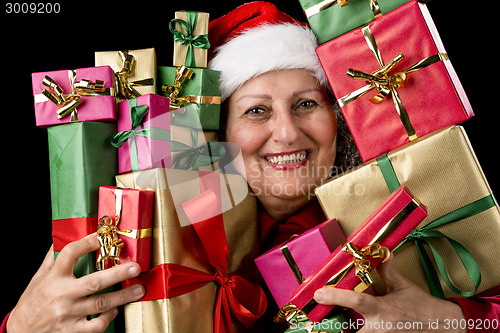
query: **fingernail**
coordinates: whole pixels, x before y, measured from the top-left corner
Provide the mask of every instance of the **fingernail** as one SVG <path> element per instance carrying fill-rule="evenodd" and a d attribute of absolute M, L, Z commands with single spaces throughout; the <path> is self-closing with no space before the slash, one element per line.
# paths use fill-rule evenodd
<path fill-rule="evenodd" d="M 132 291 L 133 295 L 138 297 L 142 297 L 144 295 L 145 291 L 145 290 L 142 285 L 138 284 L 139 285 L 134 285 Z"/>
<path fill-rule="evenodd" d="M 324 292 L 320 289 L 316 291 L 314 295 L 314 298 L 316 302 L 321 303 L 323 300 L 324 302 Z"/>
<path fill-rule="evenodd" d="M 133 277 L 137 276 L 140 272 L 139 268 L 135 265 L 131 267 L 130 267 L 128 271 L 129 275 L 132 277 Z"/>

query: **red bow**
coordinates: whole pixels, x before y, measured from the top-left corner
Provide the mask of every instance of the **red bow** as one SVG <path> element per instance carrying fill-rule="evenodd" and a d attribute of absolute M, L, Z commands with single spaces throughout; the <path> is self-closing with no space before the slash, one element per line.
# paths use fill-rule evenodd
<path fill-rule="evenodd" d="M 251 327 L 259 317 L 264 314 L 267 304 L 265 295 L 261 287 L 245 279 L 239 275 L 227 273 L 227 264 L 229 253 L 223 222 L 220 200 L 212 189 L 220 188 L 220 182 L 213 183 L 215 187 L 207 186 L 206 177 L 199 177 L 202 184 L 201 178 L 205 178 L 202 185 L 202 189 L 210 188 L 182 205 L 200 239 L 209 259 L 210 263 L 215 269 L 215 273 L 211 274 L 181 265 L 170 263 L 159 265 L 135 278 L 126 281 L 123 286 L 141 283 L 147 286 L 147 292 L 142 301 L 170 298 L 182 295 L 202 287 L 213 281 L 217 282 L 220 286 L 215 306 L 214 321 L 214 332 L 219 333 L 232 332 L 231 313 L 246 327 Z"/>

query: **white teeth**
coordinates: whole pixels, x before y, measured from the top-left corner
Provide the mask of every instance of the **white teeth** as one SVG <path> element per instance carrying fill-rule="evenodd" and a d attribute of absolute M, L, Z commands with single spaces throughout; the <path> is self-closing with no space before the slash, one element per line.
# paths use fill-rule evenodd
<path fill-rule="evenodd" d="M 306 158 L 306 153 L 294 153 L 294 154 L 266 157 L 266 158 L 270 163 L 275 164 L 287 164 L 300 162 Z"/>

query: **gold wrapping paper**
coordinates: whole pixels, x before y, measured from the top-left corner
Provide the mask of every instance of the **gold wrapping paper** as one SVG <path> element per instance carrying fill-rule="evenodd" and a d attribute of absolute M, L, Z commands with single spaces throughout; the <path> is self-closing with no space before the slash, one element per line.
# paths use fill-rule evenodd
<path fill-rule="evenodd" d="M 207 272 L 212 270 L 196 233 L 187 221 L 184 210 L 174 208 L 200 193 L 198 176 L 198 172 L 172 169 L 151 169 L 115 176 L 119 187 L 155 190 L 155 198 L 153 218 L 152 267 L 164 263 L 175 263 Z M 131 303 L 125 306 L 125 318 L 126 332 L 153 332 L 210 332 L 213 328 L 214 309 L 217 287 L 214 282 L 186 294 L 174 298 Z M 253 260 L 258 254 L 258 245 L 256 217 L 256 198 L 250 194 L 246 180 L 238 175 L 221 175 L 222 202 L 224 223 L 230 256 L 228 262 L 228 272 L 251 272 L 254 282 L 258 282 L 258 275 Z M 234 332 L 242 332 L 242 326 L 233 321 Z M 176 194 L 174 200 L 171 190 Z"/>
<path fill-rule="evenodd" d="M 139 82 L 148 79 L 153 79 L 155 84 L 151 85 L 140 86 L 134 85 L 133 87 L 142 95 L 150 93 L 156 94 L 156 53 L 154 48 L 145 48 L 147 49 L 129 50 L 127 52 L 135 57 L 135 67 L 133 73 L 128 78 L 128 83 Z M 118 52 L 119 51 L 99 51 L 95 53 L 95 66 L 102 66 L 107 65 L 112 68 L 114 72 L 119 72 L 123 67 L 123 62 Z M 124 99 L 118 99 L 117 102 L 118 102 Z"/>
<path fill-rule="evenodd" d="M 409 144 L 392 151 L 388 155 L 400 183 L 407 186 L 418 199 L 427 206 L 429 215 L 418 227 L 419 228 L 445 214 L 491 194 L 491 190 L 484 175 L 464 130 L 461 126 L 452 126 L 418 139 Z M 336 177 L 316 190 L 316 194 L 328 218 L 336 218 L 345 234 L 349 235 L 390 193 L 376 161 L 372 160 L 348 173 Z M 500 284 L 500 257 L 495 255 L 500 231 L 500 211 L 498 205 L 473 216 L 435 229 L 459 242 L 471 252 L 481 269 L 482 280 L 477 293 Z M 426 290 L 428 289 L 414 242 L 408 242 L 395 251 L 394 266 L 404 276 Z M 431 243 L 439 250 L 444 259 L 451 279 L 457 287 L 463 290 L 474 290 L 473 286 L 459 259 L 450 246 L 441 239 L 430 239 Z M 457 297 L 446 285 L 440 276 L 441 285 L 445 293 L 446 298 Z M 385 288 L 377 276 L 374 286 L 378 293 L 383 293 Z"/>
<path fill-rule="evenodd" d="M 204 35 L 208 34 L 209 17 L 209 13 L 203 12 L 198 12 L 197 23 L 194 29 L 193 28 L 192 36 Z M 174 43 L 173 66 L 181 66 L 185 64 L 188 47 L 179 42 Z M 208 61 L 208 49 L 193 47 L 194 56 L 196 65 L 196 68 L 206 68 Z M 180 19 L 187 22 L 187 11 L 175 11 L 175 19 Z M 185 33 L 183 29 L 179 23 L 175 23 L 175 30 L 180 31 Z"/>

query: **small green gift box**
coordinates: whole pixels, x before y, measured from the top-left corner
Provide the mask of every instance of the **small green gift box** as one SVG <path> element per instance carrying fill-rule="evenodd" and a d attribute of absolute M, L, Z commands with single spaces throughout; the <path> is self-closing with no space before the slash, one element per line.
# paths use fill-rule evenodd
<path fill-rule="evenodd" d="M 316 36 L 319 44 L 323 44 L 337 37 L 366 24 L 374 20 L 375 18 L 387 13 L 408 2 L 410 0 L 352 0 L 348 1 L 344 0 L 299 0 L 312 30 Z"/>
<path fill-rule="evenodd" d="M 194 128 L 200 128 L 200 123 L 203 130 L 219 130 L 219 125 L 221 98 L 221 94 L 219 86 L 219 80 L 220 72 L 208 69 L 196 68 L 188 68 L 183 66 L 177 67 L 157 66 L 157 81 L 161 91 L 159 95 L 169 97 L 171 101 L 170 110 L 178 110 L 182 112 L 176 112 L 176 116 L 172 121 L 172 125 Z"/>

